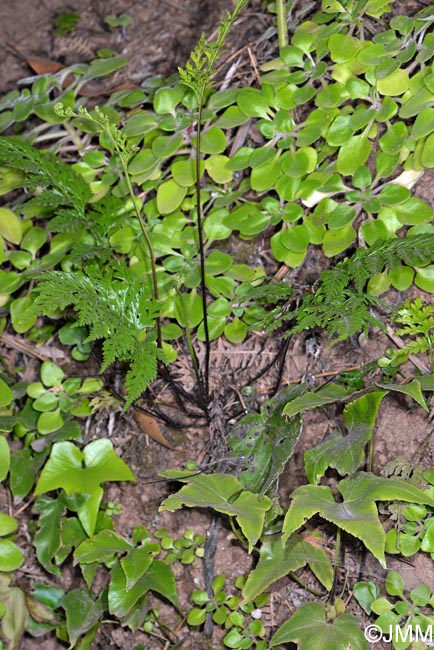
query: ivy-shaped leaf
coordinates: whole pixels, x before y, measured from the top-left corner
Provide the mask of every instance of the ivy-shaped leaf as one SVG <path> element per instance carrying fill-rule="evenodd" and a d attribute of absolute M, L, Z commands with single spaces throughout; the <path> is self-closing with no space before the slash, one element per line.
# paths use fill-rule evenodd
<path fill-rule="evenodd" d="M 167 497 L 158 510 L 165 510 L 174 511 L 183 506 L 192 507 L 209 507 L 219 512 L 235 517 L 243 533 L 249 542 L 249 553 L 262 533 L 264 523 L 265 513 L 270 509 L 272 502 L 267 496 L 260 498 L 257 494 L 244 490 L 239 480 L 234 476 L 223 474 L 199 475 L 192 477 L 186 472 L 167 471 L 161 475 L 166 477 L 179 480 L 187 483 L 177 494 Z"/>
<path fill-rule="evenodd" d="M 297 643 L 300 650 L 351 650 L 368 650 L 368 645 L 363 633 L 360 628 L 360 622 L 356 617 L 348 614 L 343 614 L 330 623 L 326 618 L 326 607 L 322 604 L 312 602 L 301 605 L 292 617 L 281 626 L 272 637 L 270 647 L 292 642 Z"/>
<path fill-rule="evenodd" d="M 361 397 L 348 405 L 344 411 L 344 421 L 347 428 L 347 435 L 343 436 L 339 431 L 333 431 L 321 444 L 305 452 L 305 464 L 306 474 L 310 483 L 317 483 L 328 467 L 334 467 L 341 475 L 352 474 L 357 470 L 363 458 L 363 450 L 365 446 L 371 439 L 379 406 L 386 393 L 382 391 L 375 391 Z"/>
<path fill-rule="evenodd" d="M 284 548 L 279 537 L 268 539 L 261 546 L 259 562 L 254 570 L 250 572 L 243 589 L 243 602 L 252 602 L 274 582 L 291 572 L 303 567 L 307 564 L 327 590 L 331 589 L 333 578 L 333 570 L 330 558 L 322 548 L 306 541 L 298 535 L 293 535 Z"/>
<path fill-rule="evenodd" d="M 120 563 L 116 564 L 111 573 L 111 578 L 108 595 L 109 609 L 110 613 L 120 618 L 125 617 L 142 597 L 149 591 L 154 591 L 161 594 L 177 607 L 178 601 L 175 579 L 170 566 L 162 560 L 154 560 L 143 576 L 128 590 L 127 579 Z"/>
<path fill-rule="evenodd" d="M 410 383 L 406 384 L 393 385 L 385 384 L 377 384 L 378 387 L 389 391 L 393 391 L 397 392 L 402 393 L 409 396 L 413 399 L 427 412 L 430 411 L 423 396 L 421 388 L 421 382 L 417 379 L 413 379 Z"/>
<path fill-rule="evenodd" d="M 90 538 L 83 541 L 78 547 L 74 553 L 74 564 L 87 564 L 95 562 L 99 562 L 104 563 L 108 561 L 113 557 L 115 553 L 122 553 L 130 550 L 134 547 L 124 537 L 113 531 L 105 529 Z"/>
<path fill-rule="evenodd" d="M 236 462 L 241 471 L 239 477 L 244 487 L 250 491 L 271 496 L 277 490 L 279 477 L 282 473 L 286 464 L 293 454 L 302 430 L 300 417 L 294 417 L 289 420 L 283 413 L 283 406 L 288 397 L 296 395 L 300 392 L 300 387 L 281 390 L 275 398 L 269 400 L 262 405 L 260 413 L 256 414 L 249 414 L 239 420 L 232 430 L 228 439 L 228 443 L 232 450 L 232 455 L 237 458 Z"/>
<path fill-rule="evenodd" d="M 384 552 L 386 536 L 378 517 L 377 508 L 375 502 L 381 500 L 387 501 L 397 500 L 423 504 L 434 505 L 434 499 L 426 493 L 401 479 L 394 479 L 379 477 L 369 473 L 360 472 L 353 477 L 340 481 L 338 488 L 343 497 L 343 502 L 337 503 L 333 497 L 332 491 L 328 486 L 306 485 L 295 490 L 292 495 L 292 503 L 286 514 L 284 521 L 282 541 L 284 545 L 291 534 L 304 524 L 306 520 L 317 514 L 361 540 L 369 551 L 385 566 Z"/>
<path fill-rule="evenodd" d="M 88 444 L 83 451 L 70 442 L 60 442 L 53 445 L 51 455 L 43 469 L 35 490 L 36 495 L 53 490 L 63 488 L 68 495 L 76 493 L 84 496 L 84 503 L 78 509 L 77 513 L 81 523 L 89 536 L 94 533 L 99 506 L 103 495 L 102 483 L 106 481 L 124 481 L 134 480 L 134 476 L 123 460 L 116 455 L 111 442 L 106 439 L 100 439 Z"/>

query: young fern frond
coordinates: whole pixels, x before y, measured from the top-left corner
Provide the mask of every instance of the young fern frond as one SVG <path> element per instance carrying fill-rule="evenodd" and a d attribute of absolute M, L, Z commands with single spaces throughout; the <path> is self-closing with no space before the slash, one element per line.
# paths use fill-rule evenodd
<path fill-rule="evenodd" d="M 133 401 L 139 397 L 156 375 L 157 369 L 157 359 L 163 359 L 163 351 L 157 347 L 154 324 L 157 316 L 156 306 L 142 285 L 130 278 L 123 280 L 117 280 L 110 275 L 103 279 L 86 275 L 80 272 L 69 273 L 53 271 L 42 275 L 42 281 L 35 289 L 34 311 L 47 315 L 53 312 L 53 306 L 62 310 L 71 305 L 78 314 L 77 324 L 89 327 L 89 335 L 86 341 L 104 340 L 102 372 L 116 360 L 130 362 L 130 368 L 126 375 L 125 384 L 128 394 L 125 407 L 130 406 Z"/>
<path fill-rule="evenodd" d="M 205 34 L 202 34 L 198 43 L 190 56 L 190 60 L 186 64 L 185 69 L 179 68 L 180 77 L 182 82 L 194 91 L 198 99 L 199 103 L 203 102 L 204 93 L 210 86 L 216 63 L 223 54 L 224 47 L 227 36 L 234 22 L 247 4 L 248 0 L 238 0 L 235 8 L 232 13 L 227 13 L 220 23 L 217 33 L 216 40 L 212 42 L 207 40 Z"/>

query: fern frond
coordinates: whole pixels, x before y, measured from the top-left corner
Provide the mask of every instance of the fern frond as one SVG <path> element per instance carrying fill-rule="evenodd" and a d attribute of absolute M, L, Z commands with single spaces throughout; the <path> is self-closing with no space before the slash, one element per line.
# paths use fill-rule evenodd
<path fill-rule="evenodd" d="M 161 350 L 158 349 L 156 342 L 148 342 L 137 346 L 134 357 L 131 361 L 130 367 L 126 375 L 125 382 L 125 386 L 128 396 L 124 408 L 128 408 L 141 394 L 146 386 L 155 378 L 157 371 L 157 360 L 162 357 Z"/>
<path fill-rule="evenodd" d="M 129 277 L 117 279 L 111 275 L 104 278 L 92 277 L 80 272 L 72 273 L 54 271 L 41 275 L 41 282 L 35 289 L 34 309 L 39 314 L 49 315 L 56 308 L 64 309 L 71 305 L 77 313 L 77 324 L 89 327 L 89 335 L 86 341 L 104 340 L 102 372 L 116 360 L 129 362 L 130 366 L 125 385 L 128 392 L 127 406 L 145 390 L 149 382 L 156 377 L 157 359 L 162 354 L 153 340 L 155 322 L 158 309 L 141 284 Z"/>
<path fill-rule="evenodd" d="M 289 321 L 296 322 L 286 335 L 318 327 L 325 329 L 330 337 L 337 337 L 336 342 L 345 339 L 360 331 L 367 331 L 369 326 L 374 325 L 384 329 L 384 324 L 373 316 L 370 309 L 379 302 L 378 298 L 366 293 L 366 285 L 369 279 L 387 269 L 392 270 L 401 264 L 415 266 L 427 264 L 434 259 L 434 235 L 425 234 L 412 237 L 400 238 L 381 242 L 368 249 L 360 249 L 350 258 L 344 260 L 331 269 L 325 270 L 321 275 L 319 284 L 314 294 L 305 294 L 299 307 L 288 311 L 287 305 L 276 307 L 251 328 L 264 325 L 269 331 L 279 328 Z M 419 311 L 420 318 L 424 317 L 425 321 L 430 314 Z M 273 305 L 277 303 L 272 295 L 268 302 Z"/>
<path fill-rule="evenodd" d="M 193 90 L 201 102 L 203 95 L 209 86 L 214 69 L 216 63 L 223 53 L 225 42 L 228 34 L 234 22 L 242 10 L 247 5 L 248 0 L 238 0 L 235 8 L 232 13 L 227 13 L 220 23 L 215 41 L 211 42 L 207 40 L 204 34 L 202 34 L 184 69 L 178 68 L 180 76 L 182 82 Z"/>
<path fill-rule="evenodd" d="M 49 152 L 39 150 L 17 137 L 3 136 L 0 139 L 0 165 L 20 170 L 25 173 L 20 186 L 31 188 L 41 187 L 45 190 L 36 197 L 30 199 L 32 203 L 55 209 L 59 206 L 68 206 L 69 210 L 78 215 L 83 215 L 91 194 L 89 188 L 82 178 L 72 170 L 70 166 L 63 162 L 56 156 Z"/>

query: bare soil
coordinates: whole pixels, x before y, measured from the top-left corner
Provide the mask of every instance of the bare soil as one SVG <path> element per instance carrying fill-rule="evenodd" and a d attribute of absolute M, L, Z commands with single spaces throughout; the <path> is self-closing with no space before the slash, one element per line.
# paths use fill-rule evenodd
<path fill-rule="evenodd" d="M 0 3 L 0 93 L 12 90 L 19 80 L 33 74 L 26 61 L 30 54 L 67 64 L 91 60 L 98 49 L 106 47 L 129 59 L 129 64 L 118 73 L 116 82 L 138 84 L 154 74 L 169 75 L 185 62 L 203 30 L 210 35 L 225 11 L 233 7 L 231 0 L 68 0 L 21 0 L 16 3 Z M 158 506 L 171 489 L 169 483 L 155 483 L 158 473 L 166 468 L 181 468 L 187 459 L 203 458 L 210 443 L 206 426 L 190 426 L 175 431 L 162 424 L 162 432 L 176 445 L 173 450 L 162 446 L 147 436 L 131 415 L 120 412 L 93 416 L 86 424 L 86 441 L 108 434 L 120 454 L 138 476 L 135 484 L 112 484 L 106 491 L 106 499 L 121 503 L 122 509 L 116 520 L 116 529 L 126 535 L 139 523 L 153 530 L 164 527 L 176 537 L 188 527 L 201 534 L 210 527 L 211 517 L 206 511 L 158 512 Z M 381 410 L 376 429 L 375 471 L 380 471 L 389 460 L 401 454 L 409 461 L 433 467 L 434 446 L 432 420 L 404 399 L 390 396 Z M 384 333 L 375 330 L 367 341 L 363 337 L 329 349 L 326 342 L 320 342 L 320 353 L 314 361 L 306 352 L 306 337 L 299 337 L 289 348 L 282 374 L 282 384 L 294 384 L 308 373 L 318 382 L 345 369 L 359 367 L 382 356 L 391 342 Z M 251 336 L 242 347 L 226 346 L 221 342 L 214 344 L 212 388 L 217 388 L 225 377 L 221 415 L 228 425 L 234 409 L 254 406 L 243 402 L 239 394 L 249 377 L 258 373 L 279 349 L 278 337 L 271 338 L 264 348 L 264 339 L 259 334 Z M 292 489 L 305 482 L 302 453 L 322 440 L 324 436 L 339 425 L 339 414 L 332 409 L 325 412 L 315 411 L 304 416 L 304 432 L 296 452 L 280 482 L 283 501 Z M 269 15 L 260 9 L 260 2 L 256 0 L 245 14 L 229 44 L 228 58 L 240 51 L 244 73 L 254 80 L 254 59 L 260 49 L 255 43 L 271 23 Z M 229 582 L 250 569 L 253 561 L 240 546 L 224 521 L 220 530 L 214 573 L 225 573 Z M 270 633 L 306 599 L 306 592 L 286 577 L 273 586 L 272 604 L 266 623 Z M 161 642 L 106 623 L 93 646 L 97 650 L 133 649 L 141 644 L 149 650 L 161 650 Z M 362 567 L 361 549 L 347 538 L 341 587 L 347 577 L 350 586 L 362 575 L 367 579 L 381 578 L 384 572 L 375 560 L 367 560 Z M 403 574 L 410 588 L 422 582 L 434 584 L 433 561 L 419 555 L 412 567 L 388 558 L 388 569 L 396 568 Z M 204 587 L 199 561 L 191 567 L 178 568 L 180 607 L 186 611 L 191 590 Z M 200 632 L 190 633 L 184 627 L 179 630 L 177 648 L 220 648 L 216 637 L 212 640 L 204 638 Z M 76 30 L 64 36 L 53 35 L 54 16 L 67 11 L 76 13 L 81 17 Z M 48 640 L 26 637 L 20 646 L 22 650 L 59 650 L 66 646 L 53 638 Z M 28 378 L 37 371 L 37 363 L 21 352 L 12 351 L 2 342 L 12 365 L 27 365 Z M 167 414 L 177 412 L 174 397 L 161 382 L 153 389 L 159 401 L 167 407 Z M 103 19 L 109 14 L 129 14 L 134 21 L 126 28 L 110 28 Z M 276 378 L 276 367 L 254 384 L 256 399 L 267 392 Z M 417 194 L 432 204 L 433 173 L 427 173 L 419 183 Z M 83 585 L 74 569 L 67 564 L 61 584 L 64 589 Z M 48 580 L 33 556 L 29 556 L 24 568 L 32 579 Z M 319 254 L 312 257 L 304 274 L 317 277 L 327 261 Z M 415 0 L 397 2 L 398 13 L 412 13 L 422 6 Z M 187 388 L 191 382 L 191 372 L 182 358 L 178 370 Z M 393 292 L 386 298 L 391 304 L 398 304 L 403 297 Z M 24 512 L 21 520 L 25 531 L 29 522 Z M 167 616 L 174 629 L 177 624 L 169 610 Z M 28 548 L 24 532 L 21 546 Z M 165 605 L 158 603 L 163 617 Z M 421 293 L 428 302 L 431 296 Z M 330 552 L 334 551 L 331 537 Z"/>

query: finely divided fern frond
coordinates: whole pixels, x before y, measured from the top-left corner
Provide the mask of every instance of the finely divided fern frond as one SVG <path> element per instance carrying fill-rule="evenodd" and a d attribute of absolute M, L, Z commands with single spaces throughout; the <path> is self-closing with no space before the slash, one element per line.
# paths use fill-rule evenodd
<path fill-rule="evenodd" d="M 273 320 L 259 325 L 266 325 L 269 330 L 275 330 L 288 321 L 294 323 L 287 335 L 318 327 L 325 329 L 330 337 L 337 337 L 336 342 L 345 339 L 360 331 L 366 331 L 371 324 L 384 329 L 384 324 L 371 313 L 371 308 L 379 303 L 379 299 L 366 293 L 366 285 L 369 279 L 387 269 L 392 270 L 402 264 L 414 267 L 427 264 L 434 259 L 434 235 L 423 234 L 411 237 L 401 238 L 380 242 L 367 249 L 360 249 L 350 258 L 344 260 L 331 269 L 324 271 L 321 275 L 317 291 L 304 295 L 299 308 L 289 311 L 286 304 L 277 314 L 275 309 L 271 312 Z M 269 302 L 275 304 L 274 298 Z"/>
<path fill-rule="evenodd" d="M 333 268 L 322 273 L 318 290 L 314 294 L 305 296 L 296 315 L 297 323 L 292 329 L 291 334 L 318 326 L 324 328 L 330 336 L 337 336 L 338 341 L 349 337 L 357 332 L 367 330 L 369 325 L 376 325 L 384 329 L 383 323 L 373 316 L 370 310 L 372 306 L 378 303 L 378 299 L 374 296 L 367 294 L 365 290 L 368 280 L 386 269 L 392 270 L 401 264 L 416 266 L 429 263 L 434 257 L 434 235 L 425 234 L 416 236 L 380 242 L 368 249 L 360 249 L 350 258 L 345 259 Z"/>
<path fill-rule="evenodd" d="M 79 175 L 74 172 L 69 165 L 63 162 L 51 152 L 39 150 L 17 137 L 0 137 L 0 165 L 26 172 L 21 186 L 33 188 L 39 187 L 45 188 L 39 195 L 32 198 L 30 202 L 41 206 L 55 208 L 62 207 L 66 213 L 72 213 L 78 216 L 83 215 L 91 194 L 88 186 Z"/>
<path fill-rule="evenodd" d="M 157 359 L 162 358 L 162 353 L 152 335 L 157 311 L 154 302 L 145 291 L 142 285 L 130 278 L 126 281 L 117 280 L 111 276 L 104 278 L 91 277 L 80 272 L 69 273 L 53 271 L 43 274 L 41 283 L 35 289 L 34 309 L 40 314 L 51 314 L 56 307 L 62 310 L 71 305 L 78 314 L 77 324 L 90 327 L 87 341 L 104 339 L 102 372 L 116 360 L 130 362 L 130 368 L 126 376 L 125 385 L 128 393 L 126 408 L 145 390 L 150 381 L 155 378 L 157 367 Z"/>

